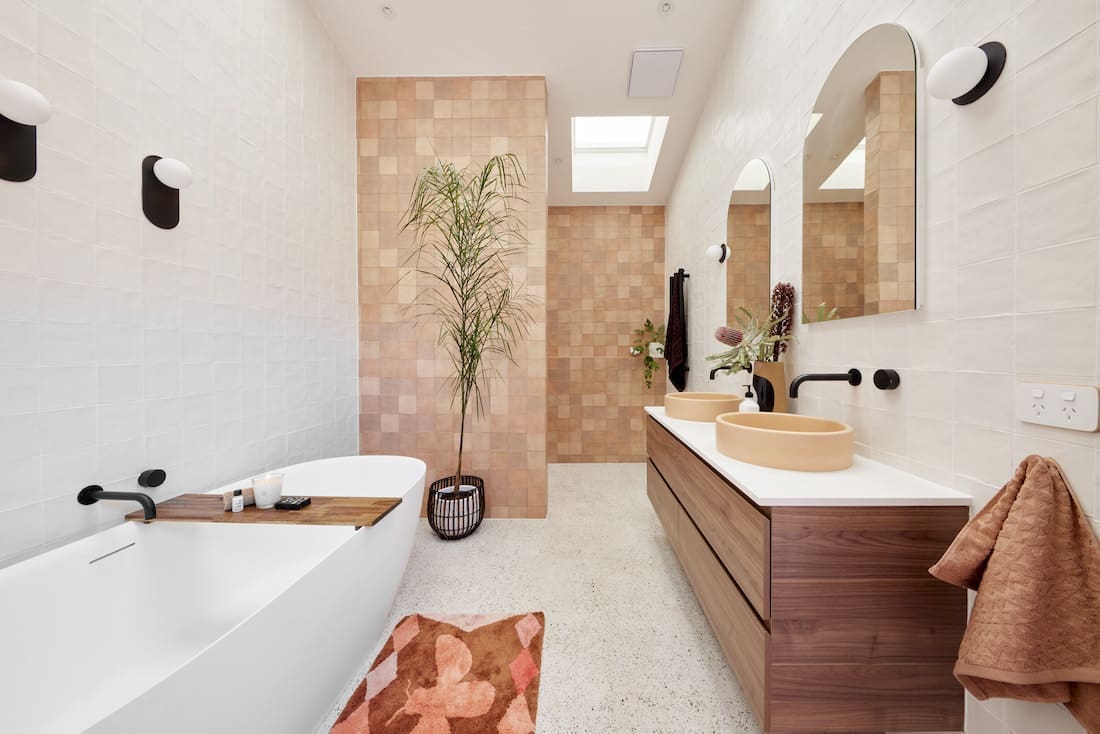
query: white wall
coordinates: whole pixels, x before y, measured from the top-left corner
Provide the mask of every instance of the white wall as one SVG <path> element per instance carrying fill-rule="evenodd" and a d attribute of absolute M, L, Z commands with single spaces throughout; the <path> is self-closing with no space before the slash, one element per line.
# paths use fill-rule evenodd
<path fill-rule="evenodd" d="M 724 241 L 727 199 L 740 169 L 751 157 L 762 156 L 774 172 L 773 279 L 801 283 L 801 145 L 811 106 L 833 63 L 860 33 L 879 22 L 901 22 L 914 37 L 922 57 L 921 79 L 935 60 L 955 46 L 997 39 L 1008 46 L 1008 69 L 989 96 L 966 108 L 920 96 L 927 138 L 918 159 L 928 200 L 917 230 L 925 261 L 919 275 L 926 303 L 920 311 L 800 327 L 788 367 L 789 373 L 864 368 L 865 385 L 807 384 L 796 410 L 840 418 L 854 425 L 862 452 L 973 494 L 978 508 L 1010 477 L 1016 463 L 1030 452 L 1057 457 L 1091 516 L 1096 517 L 1098 436 L 1026 425 L 1013 418 L 1012 392 L 1015 382 L 1034 379 L 1098 384 L 1098 238 L 1100 234 L 1100 128 L 1097 109 L 1100 73 L 1098 0 L 817 0 L 745 0 L 724 63 L 667 210 L 667 266 L 689 270 L 690 390 L 709 387 L 703 356 L 719 351 L 711 332 L 725 321 L 723 272 L 703 255 L 706 245 Z M 971 703 L 967 730 L 972 733 L 1057 734 L 1082 731 L 1061 708 L 1000 701 Z M 875 390 L 868 378 L 876 366 L 900 369 L 902 386 L 893 394 Z"/>
<path fill-rule="evenodd" d="M 143 468 L 167 468 L 170 480 L 155 496 L 202 490 L 276 465 L 357 451 L 357 384 L 354 81 L 304 0 L 3 0 L 0 4 L 0 77 L 30 82 L 51 99 L 55 116 L 39 129 L 39 172 L 30 183 L 0 185 L 0 564 L 117 521 L 133 505 L 78 506 L 75 493 L 89 482 L 117 489 L 138 489 L 135 478 Z M 181 225 L 160 231 L 142 218 L 139 165 L 147 154 L 179 157 L 193 168 L 197 182 L 182 192 Z"/>

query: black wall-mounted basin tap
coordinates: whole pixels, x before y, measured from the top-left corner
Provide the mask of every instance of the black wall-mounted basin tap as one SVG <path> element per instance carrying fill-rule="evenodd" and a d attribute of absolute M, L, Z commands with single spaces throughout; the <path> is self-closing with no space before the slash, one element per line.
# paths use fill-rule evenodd
<path fill-rule="evenodd" d="M 793 399 L 797 398 L 800 385 L 805 382 L 814 381 L 844 381 L 853 386 L 857 386 L 861 384 L 862 380 L 862 375 L 859 369 L 853 368 L 844 373 L 809 373 L 798 376 L 791 382 L 789 390 L 789 397 Z"/>
<path fill-rule="evenodd" d="M 143 509 L 144 521 L 149 522 L 156 518 L 156 505 L 152 498 L 141 492 L 122 492 L 105 490 L 99 485 L 89 485 L 81 490 L 78 494 L 78 502 L 83 505 L 92 505 L 101 500 L 110 500 L 133 501 L 139 503 Z"/>
<path fill-rule="evenodd" d="M 710 371 L 709 376 L 709 380 L 714 380 L 717 373 L 721 371 L 732 372 L 732 367 L 725 366 L 721 366 L 715 368 Z"/>

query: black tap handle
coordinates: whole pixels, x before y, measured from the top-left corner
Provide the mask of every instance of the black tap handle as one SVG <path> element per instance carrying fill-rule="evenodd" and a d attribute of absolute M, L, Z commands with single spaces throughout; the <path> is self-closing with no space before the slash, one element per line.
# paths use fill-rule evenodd
<path fill-rule="evenodd" d="M 162 469 L 150 469 L 142 472 L 138 478 L 138 484 L 143 487 L 153 488 L 161 486 L 166 480 L 167 476 L 166 472 Z"/>
<path fill-rule="evenodd" d="M 896 370 L 890 369 L 877 369 L 873 375 L 873 380 L 875 387 L 881 390 L 893 390 L 898 388 L 900 384 L 900 375 Z"/>

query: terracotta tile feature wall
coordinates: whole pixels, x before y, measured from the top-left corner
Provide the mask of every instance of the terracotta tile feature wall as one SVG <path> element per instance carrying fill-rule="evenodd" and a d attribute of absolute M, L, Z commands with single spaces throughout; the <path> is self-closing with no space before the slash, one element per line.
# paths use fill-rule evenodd
<path fill-rule="evenodd" d="M 654 377 L 652 390 L 644 386 L 641 358 L 628 355 L 633 333 L 648 318 L 660 324 L 664 317 L 664 207 L 639 207 L 554 207 L 549 210 L 548 249 L 548 392 L 547 453 L 550 462 L 636 462 L 645 461 L 644 405 L 658 404 L 665 391 L 667 372 L 663 367 Z"/>
<path fill-rule="evenodd" d="M 546 87 L 544 77 L 471 77 L 463 78 L 359 78 L 358 83 L 358 177 L 360 321 L 360 449 L 363 454 L 405 454 L 427 461 L 429 482 L 455 470 L 458 420 L 450 404 L 449 359 L 437 351 L 435 327 L 414 327 L 406 310 L 416 292 L 416 277 L 405 264 L 412 238 L 397 232 L 418 172 L 432 163 L 436 156 L 462 165 L 483 163 L 491 154 L 515 153 L 528 176 L 525 211 L 529 248 L 513 269 L 539 303 L 530 310 L 535 322 L 529 337 L 516 351 L 516 364 L 498 361 L 500 375 L 489 387 L 484 418 L 467 422 L 463 470 L 485 478 L 489 517 L 545 517 L 546 509 Z"/>
<path fill-rule="evenodd" d="M 864 312 L 870 314 L 912 309 L 915 301 L 915 211 L 914 207 L 915 129 L 915 74 L 910 71 L 886 71 L 879 74 L 865 90 L 866 133 L 864 265 L 865 297 Z"/>
<path fill-rule="evenodd" d="M 864 314 L 864 204 L 860 202 L 826 202 L 822 203 L 808 203 L 803 206 L 803 216 L 806 222 L 804 240 L 805 273 L 810 278 L 803 285 L 802 309 L 813 315 L 819 304 L 824 302 L 827 309 L 838 308 L 838 317 L 859 316 Z"/>
<path fill-rule="evenodd" d="M 760 316 L 766 316 L 770 305 L 770 204 L 736 204 L 729 207 L 727 219 L 727 243 L 730 249 L 727 265 L 727 321 L 732 321 L 733 316 L 740 313 L 739 308 L 743 307 Z"/>

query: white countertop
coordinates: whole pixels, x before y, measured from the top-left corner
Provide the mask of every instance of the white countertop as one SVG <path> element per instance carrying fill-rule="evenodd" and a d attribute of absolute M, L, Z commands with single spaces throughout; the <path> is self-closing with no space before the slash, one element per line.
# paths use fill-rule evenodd
<path fill-rule="evenodd" d="M 830 472 L 807 472 L 783 470 L 754 465 L 727 457 L 716 449 L 715 424 L 668 418 L 663 407 L 646 407 L 647 412 L 715 470 L 759 506 L 969 506 L 972 500 L 968 495 L 918 477 L 882 463 L 857 455 L 851 468 Z"/>

